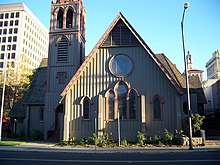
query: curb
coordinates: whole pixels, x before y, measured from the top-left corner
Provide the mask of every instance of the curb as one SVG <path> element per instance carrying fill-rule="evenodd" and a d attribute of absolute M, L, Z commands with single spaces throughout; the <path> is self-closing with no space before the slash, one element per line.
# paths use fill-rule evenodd
<path fill-rule="evenodd" d="M 53 145 L 35 144 L 24 144 L 26 145 L 14 146 L 0 146 L 0 151 L 5 151 L 24 152 L 55 152 L 62 153 L 60 152 L 67 153 L 93 153 L 101 154 L 108 153 L 178 153 L 197 152 L 220 152 L 220 147 L 216 146 L 211 148 L 205 147 L 196 147 L 192 150 L 189 150 L 188 147 L 183 147 L 179 148 L 177 147 L 163 148 L 157 147 L 159 148 L 95 148 L 79 148 L 61 147 L 57 147 Z"/>

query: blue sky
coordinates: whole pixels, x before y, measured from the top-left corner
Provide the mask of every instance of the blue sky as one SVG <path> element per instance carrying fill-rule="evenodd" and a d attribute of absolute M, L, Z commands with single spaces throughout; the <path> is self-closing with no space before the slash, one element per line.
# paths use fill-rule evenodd
<path fill-rule="evenodd" d="M 86 54 L 87 56 L 118 13 L 121 12 L 145 41 L 154 53 L 163 53 L 176 65 L 180 72 L 184 72 L 184 67 L 181 32 L 180 23 L 182 18 L 183 8 L 186 1 L 182 0 L 109 0 L 83 0 L 87 13 L 86 38 Z M 204 75 L 206 80 L 206 70 L 205 66 L 207 61 L 212 57 L 212 53 L 218 49 L 220 49 L 220 0 L 187 0 L 190 2 L 190 6 L 186 12 L 184 24 L 185 30 L 185 35 L 186 49 L 190 51 L 192 55 L 195 69 L 200 69 L 205 71 Z M 1 0 L 0 4 L 24 2 L 29 8 L 49 30 L 50 6 L 52 0 Z"/>

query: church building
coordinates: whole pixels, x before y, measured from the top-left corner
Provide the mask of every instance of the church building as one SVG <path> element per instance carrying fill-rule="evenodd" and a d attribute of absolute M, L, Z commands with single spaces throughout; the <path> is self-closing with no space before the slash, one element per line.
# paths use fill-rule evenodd
<path fill-rule="evenodd" d="M 81 0 L 59 0 L 51 2 L 51 14 L 49 40 L 50 40 L 48 61 L 46 69 L 47 71 L 47 76 L 42 76 L 42 80 L 44 79 L 45 90 L 44 101 L 38 105 L 36 102 L 32 104 L 26 102 L 26 133 L 35 128 L 37 129 L 37 123 L 31 128 L 29 124 L 34 117 L 36 119 L 38 115 L 32 112 L 42 112 L 42 107 L 44 107 L 43 127 L 45 140 L 68 140 L 74 138 L 78 139 L 90 137 L 95 133 L 102 135 L 106 133 L 112 133 L 114 140 L 125 137 L 130 141 L 136 141 L 138 130 L 148 136 L 160 135 L 163 136 L 165 129 L 171 131 L 183 129 L 184 118 L 185 86 L 185 79 L 164 54 L 155 55 L 137 32 L 123 15 L 119 13 L 102 36 L 89 55 L 85 59 L 85 45 L 86 37 L 85 33 L 86 13 Z M 197 107 L 198 99 L 197 93 L 191 94 L 192 106 Z"/>
<path fill-rule="evenodd" d="M 50 37 L 50 52 L 48 60 L 48 76 L 45 109 L 45 130 L 55 126 L 55 131 L 59 131 L 60 139 L 67 140 L 74 137 L 78 139 L 91 136 L 96 132 L 100 135 L 107 133 L 112 133 L 114 139 L 117 139 L 118 133 L 118 122 L 120 122 L 120 132 L 122 138 L 125 137 L 129 140 L 136 141 L 137 132 L 140 131 L 149 135 L 158 135 L 163 133 L 165 129 L 172 130 L 181 129 L 182 120 L 181 111 L 182 106 L 181 101 L 181 97 L 182 93 L 181 88 L 173 79 L 160 62 L 155 55 L 122 14 L 120 12 L 83 63 L 80 65 L 82 55 L 80 49 L 80 45 L 84 44 L 85 38 L 84 27 L 79 27 L 85 25 L 82 18 L 85 18 L 83 10 L 82 1 L 57 1 L 52 7 Z M 76 14 L 72 25 L 68 27 L 67 20 L 69 11 Z M 59 98 L 59 91 L 62 97 L 58 106 Z M 65 89 L 61 90 L 65 84 Z"/>

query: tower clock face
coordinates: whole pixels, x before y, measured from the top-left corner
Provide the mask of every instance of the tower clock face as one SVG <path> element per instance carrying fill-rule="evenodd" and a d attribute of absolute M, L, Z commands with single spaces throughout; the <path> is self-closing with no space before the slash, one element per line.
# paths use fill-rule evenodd
<path fill-rule="evenodd" d="M 114 55 L 110 60 L 109 65 L 109 69 L 112 74 L 117 77 L 127 77 L 131 72 L 133 68 L 133 63 L 131 59 L 128 55 L 122 54 L 116 54 L 118 55 Z"/>

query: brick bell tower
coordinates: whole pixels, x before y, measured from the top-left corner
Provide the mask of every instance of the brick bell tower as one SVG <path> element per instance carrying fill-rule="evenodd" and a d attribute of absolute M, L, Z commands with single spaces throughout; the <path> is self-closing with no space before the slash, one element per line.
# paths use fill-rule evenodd
<path fill-rule="evenodd" d="M 44 133 L 45 139 L 49 139 L 55 131 L 59 139 L 63 138 L 62 137 L 62 107 L 59 103 L 60 99 L 61 99 L 60 94 L 61 92 L 70 80 L 85 59 L 85 33 L 86 13 L 81 0 L 56 0 L 56 2 L 53 0 L 51 2 L 50 24 L 49 41 L 48 69 L 47 72 L 47 85 L 45 101 L 45 114 Z"/>

